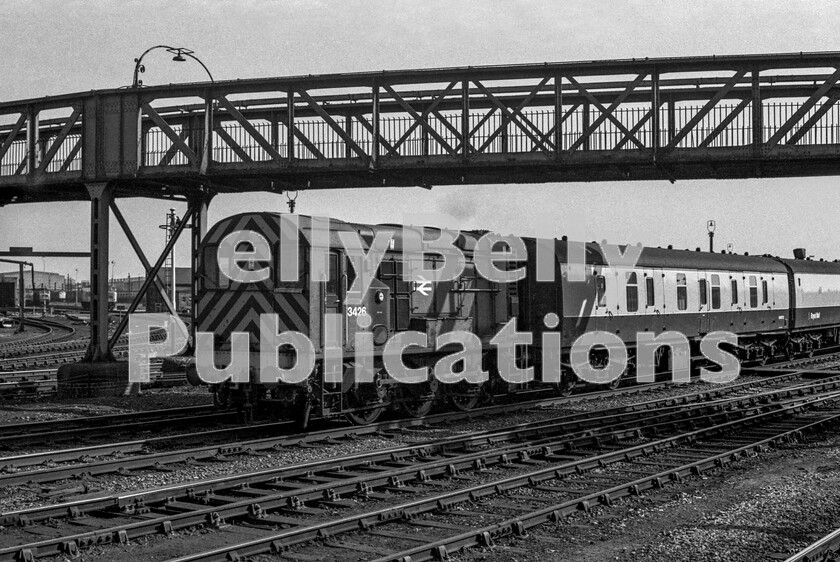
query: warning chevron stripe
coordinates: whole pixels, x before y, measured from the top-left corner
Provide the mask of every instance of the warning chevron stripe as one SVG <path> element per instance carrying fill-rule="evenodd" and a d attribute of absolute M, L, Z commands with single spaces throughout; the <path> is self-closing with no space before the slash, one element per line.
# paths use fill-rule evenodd
<path fill-rule="evenodd" d="M 273 312 L 271 303 L 260 293 L 250 293 L 249 298 L 243 300 L 241 299 L 237 302 L 238 308 L 234 309 L 234 314 L 230 319 L 228 326 L 228 330 L 233 331 L 252 331 L 246 330 L 246 326 L 250 324 L 254 325 L 253 331 L 258 334 L 259 332 L 259 326 L 260 314 L 269 313 Z"/>
<path fill-rule="evenodd" d="M 273 213 L 248 213 L 227 218 L 217 223 L 205 238 L 204 244 L 217 244 L 226 236 L 235 231 L 244 230 L 250 230 L 260 233 L 272 244 L 279 239 L 279 214 Z"/>
<path fill-rule="evenodd" d="M 226 336 L 235 331 L 250 331 L 258 335 L 259 327 L 259 314 L 277 312 L 280 330 L 294 330 L 307 334 L 309 329 L 308 316 L 306 312 L 307 300 L 303 295 L 275 295 L 268 293 L 253 291 L 245 292 L 219 291 L 220 295 L 213 308 L 204 310 L 198 320 L 198 330 L 203 331 L 211 331 L 217 334 Z"/>
<path fill-rule="evenodd" d="M 222 297 L 214 307 L 209 310 L 209 314 L 207 318 L 208 325 L 218 328 L 227 326 L 236 314 L 237 310 L 241 309 L 241 304 L 240 300 L 247 297 L 249 293 L 243 292 L 228 291 L 222 293 Z"/>

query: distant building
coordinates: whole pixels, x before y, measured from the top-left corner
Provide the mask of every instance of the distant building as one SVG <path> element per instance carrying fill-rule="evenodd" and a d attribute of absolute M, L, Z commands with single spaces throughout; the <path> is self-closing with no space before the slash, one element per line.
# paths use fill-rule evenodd
<path fill-rule="evenodd" d="M 40 271 L 34 271 L 34 291 L 33 287 L 33 274 L 29 268 L 24 269 L 24 297 L 26 306 L 39 305 L 45 302 L 62 300 L 62 294 L 66 299 L 68 290 L 72 285 L 69 278 L 62 274 Z M 18 306 L 19 286 L 20 275 L 19 270 L 0 272 L 0 307 L 8 308 Z"/>
<path fill-rule="evenodd" d="M 146 279 L 144 275 L 131 276 L 123 278 L 113 279 L 111 283 L 111 288 L 117 292 L 117 303 L 131 303 L 142 287 Z M 178 267 L 176 271 L 176 307 L 178 311 L 188 309 L 191 305 L 191 292 L 190 288 L 191 272 L 189 267 Z M 165 306 L 156 289 L 150 286 L 145 299 L 146 312 L 161 312 L 165 310 Z M 167 295 L 171 297 L 171 270 L 167 268 L 160 271 L 159 276 L 167 291 Z"/>

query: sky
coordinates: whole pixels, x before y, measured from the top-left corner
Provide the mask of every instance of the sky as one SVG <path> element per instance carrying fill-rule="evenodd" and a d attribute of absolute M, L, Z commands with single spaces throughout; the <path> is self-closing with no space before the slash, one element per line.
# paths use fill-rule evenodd
<path fill-rule="evenodd" d="M 4 0 L 0 16 L 0 102 L 127 85 L 132 81 L 133 59 L 153 44 L 190 47 L 218 80 L 310 74 L 456 66 L 630 58 L 840 50 L 840 5 L 830 1 L 763 0 L 507 1 L 397 1 L 349 0 L 328 2 L 315 0 L 157 1 Z M 403 213 L 419 211 L 451 213 L 465 226 L 524 236 L 568 236 L 573 239 L 683 248 L 708 247 L 706 220 L 716 220 L 716 248 L 731 244 L 737 253 L 790 255 L 793 247 L 804 247 L 817 258 L 840 259 L 840 181 L 835 177 L 818 178 L 666 181 L 508 185 L 308 191 L 299 193 L 296 211 L 365 223 L 402 222 Z M 89 243 L 89 203 L 11 205 L 0 208 L 0 247 L 31 246 L 38 250 L 86 251 Z M 152 261 L 164 245 L 163 223 L 171 202 L 147 200 L 120 200 L 120 206 Z M 204 80 L 205 73 L 196 62 L 176 64 L 161 49 L 145 57 L 144 83 L 151 85 Z M 252 193 L 216 197 L 210 207 L 211 224 L 230 214 L 258 210 L 287 211 L 284 196 Z M 143 270 L 113 219 L 111 256 L 115 276 L 137 275 Z M 36 258 L 35 267 L 87 279 L 90 267 L 85 259 Z M 189 243 L 180 243 L 176 261 L 187 266 Z M 174 205 L 180 215 L 185 205 Z"/>

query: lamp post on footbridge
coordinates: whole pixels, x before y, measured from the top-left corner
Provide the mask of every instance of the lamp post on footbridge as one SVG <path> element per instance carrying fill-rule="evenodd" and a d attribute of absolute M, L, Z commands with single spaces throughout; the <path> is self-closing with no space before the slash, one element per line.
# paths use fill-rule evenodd
<path fill-rule="evenodd" d="M 143 52 L 139 57 L 134 59 L 135 63 L 132 86 L 133 89 L 142 86 L 142 82 L 139 78 L 139 74 L 145 72 L 145 67 L 142 63 L 143 58 L 150 52 L 157 49 L 164 49 L 168 52 L 174 55 L 172 60 L 176 62 L 186 62 L 185 56 L 197 61 L 207 73 L 211 82 L 215 82 L 212 75 L 207 67 L 199 58 L 194 55 L 194 51 L 183 47 L 172 47 L 165 45 L 156 45 Z"/>

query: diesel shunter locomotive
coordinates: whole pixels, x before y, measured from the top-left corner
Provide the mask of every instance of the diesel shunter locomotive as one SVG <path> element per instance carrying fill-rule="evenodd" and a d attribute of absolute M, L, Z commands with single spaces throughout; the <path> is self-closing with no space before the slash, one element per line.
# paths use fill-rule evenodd
<path fill-rule="evenodd" d="M 644 247 L 633 267 L 612 265 L 600 244 L 585 243 L 584 276 L 570 275 L 569 241 L 522 238 L 528 255 L 506 267 L 525 268 L 525 276 L 516 282 L 495 283 L 476 272 L 475 248 L 484 231 L 461 231 L 453 244 L 465 255 L 464 269 L 455 281 L 414 282 L 404 279 L 403 239 L 407 231 L 429 240 L 440 235 L 436 228 L 357 224 L 331 219 L 328 236 L 323 242 L 328 264 L 321 279 L 310 279 L 310 261 L 313 249 L 312 218 L 299 215 L 298 279 L 281 281 L 280 215 L 262 212 L 227 217 L 209 230 L 200 248 L 199 292 L 196 305 L 197 331 L 214 333 L 215 362 L 221 369 L 230 358 L 231 333 L 246 332 L 253 355 L 248 383 L 227 381 L 211 387 L 219 404 L 253 412 L 256 407 L 276 416 L 303 419 L 345 416 L 355 423 L 371 423 L 386 409 L 396 408 L 410 416 L 424 416 L 437 403 L 468 410 L 496 395 L 542 389 L 565 395 L 579 382 L 568 361 L 570 346 L 580 335 L 597 330 L 614 334 L 628 347 L 627 374 L 633 374 L 637 333 L 681 332 L 689 341 L 692 361 L 704 358 L 698 349 L 702 336 L 720 330 L 738 335 L 728 351 L 742 363 L 763 363 L 774 358 L 805 354 L 840 341 L 840 263 Z M 260 382 L 259 372 L 260 314 L 277 314 L 279 331 L 297 331 L 309 337 L 315 349 L 315 366 L 305 381 L 293 384 Z M 472 332 L 482 343 L 482 369 L 490 373 L 486 382 L 443 384 L 433 375 L 436 362 L 453 350 L 435 346 L 437 337 L 456 330 Z M 235 282 L 219 270 L 219 244 L 236 231 L 253 231 L 265 239 L 272 252 L 240 267 L 268 269 L 268 278 L 257 282 Z M 348 303 L 347 292 L 357 274 L 341 240 L 340 232 L 357 234 L 366 253 L 378 233 L 390 235 L 390 243 L 361 302 Z M 532 333 L 532 345 L 516 347 L 516 362 L 536 369 L 535 381 L 513 384 L 501 377 L 491 340 L 513 318 L 518 331 Z M 407 348 L 402 360 L 407 367 L 428 369 L 428 380 L 409 385 L 396 381 L 384 367 L 382 353 L 388 339 L 405 330 L 426 333 L 428 346 Z M 344 314 L 341 341 L 344 374 L 338 377 L 324 377 L 325 314 Z M 561 333 L 562 378 L 545 383 L 541 376 L 541 336 L 545 330 Z M 359 330 L 372 332 L 375 377 L 360 384 L 355 377 L 355 335 Z M 536 259 L 539 245 L 553 252 L 553 281 L 539 281 Z M 656 348 L 656 368 L 666 372 L 673 360 L 669 346 Z M 435 254 L 423 254 L 427 269 L 435 269 Z M 187 373 L 192 384 L 203 384 L 194 369 Z M 591 352 L 592 366 L 605 358 Z M 366 323 L 354 321 L 360 313 L 368 316 Z M 559 322 L 545 322 L 553 314 Z"/>

